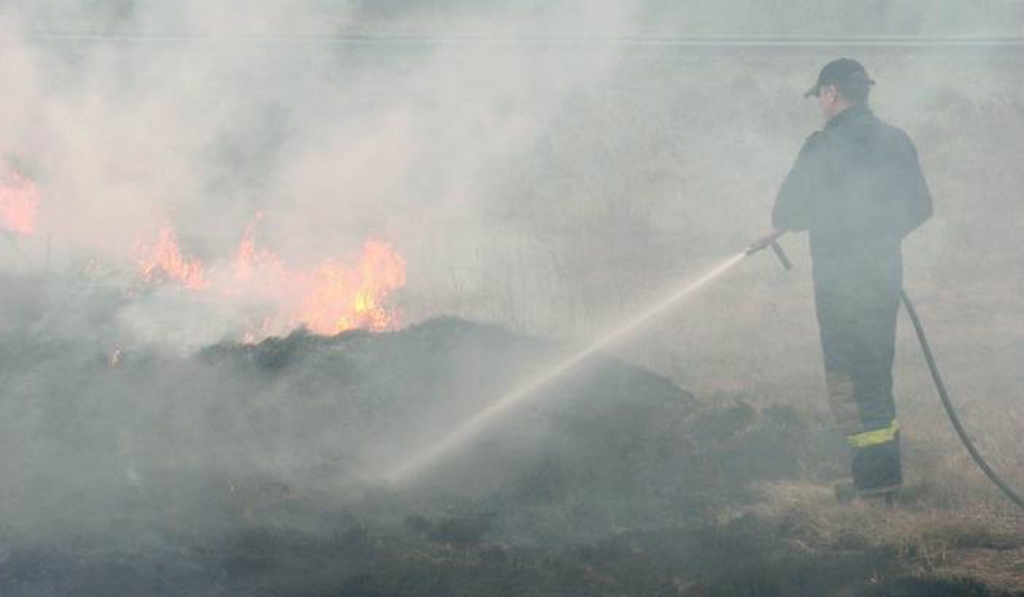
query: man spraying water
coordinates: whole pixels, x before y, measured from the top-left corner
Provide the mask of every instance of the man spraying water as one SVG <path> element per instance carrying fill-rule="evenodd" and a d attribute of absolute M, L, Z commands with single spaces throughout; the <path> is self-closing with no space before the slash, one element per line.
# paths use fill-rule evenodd
<path fill-rule="evenodd" d="M 852 449 L 852 476 L 855 495 L 892 499 L 902 484 L 898 424 L 892 390 L 896 318 L 902 289 L 902 239 L 931 216 L 932 202 L 913 143 L 904 131 L 878 120 L 867 104 L 873 82 L 860 62 L 844 57 L 825 64 L 815 85 L 804 94 L 817 99 L 826 124 L 806 140 L 776 199 L 771 219 L 776 231 L 809 231 L 816 305 L 830 406 Z"/>
<path fill-rule="evenodd" d="M 902 287 L 901 239 L 931 214 L 931 199 L 918 165 L 915 148 L 905 133 L 878 120 L 865 104 L 872 82 L 860 64 L 847 58 L 828 63 L 807 96 L 818 96 L 827 125 L 808 139 L 777 198 L 773 219 L 775 232 L 661 299 L 584 348 L 530 377 L 436 440 L 384 473 L 383 478 L 396 484 L 408 481 L 474 441 L 501 419 L 538 398 L 538 390 L 569 373 L 597 353 L 631 335 L 656 316 L 669 310 L 737 265 L 745 257 L 771 245 L 785 267 L 789 262 L 775 241 L 785 231 L 810 230 L 817 306 L 831 403 L 854 451 L 853 470 L 855 488 L 863 495 L 892 495 L 900 486 L 899 436 L 892 394 L 892 368 L 896 313 Z"/>

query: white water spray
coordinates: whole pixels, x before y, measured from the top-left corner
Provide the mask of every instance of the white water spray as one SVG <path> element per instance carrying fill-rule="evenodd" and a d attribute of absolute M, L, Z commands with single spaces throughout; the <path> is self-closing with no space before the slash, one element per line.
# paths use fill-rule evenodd
<path fill-rule="evenodd" d="M 528 404 L 531 398 L 535 398 L 539 389 L 562 376 L 596 353 L 620 340 L 652 318 L 663 312 L 728 271 L 745 257 L 747 253 L 740 253 L 724 262 L 694 281 L 689 283 L 627 322 L 608 333 L 592 344 L 516 387 L 432 445 L 388 472 L 384 478 L 391 483 L 401 483 L 424 471 L 459 447 L 471 441 L 493 425 L 498 419 L 515 408 Z"/>

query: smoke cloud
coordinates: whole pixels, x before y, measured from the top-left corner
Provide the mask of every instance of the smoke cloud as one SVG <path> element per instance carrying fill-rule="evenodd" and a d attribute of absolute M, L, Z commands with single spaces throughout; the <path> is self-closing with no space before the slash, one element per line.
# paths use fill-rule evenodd
<path fill-rule="evenodd" d="M 972 41 L 1024 35 L 1024 9 L 1015 2 L 918 2 L 662 1 L 476 2 L 291 0 L 245 6 L 199 1 L 121 0 L 103 3 L 45 0 L 0 15 L 0 157 L 38 186 L 40 201 L 33 234 L 0 232 L 0 408 L 4 478 L 23 482 L 0 496 L 0 507 L 34 531 L 78 493 L 101 501 L 126 486 L 149 483 L 159 470 L 212 468 L 280 474 L 317 451 L 327 460 L 375 433 L 364 428 L 337 442 L 317 403 L 295 415 L 295 396 L 332 400 L 345 392 L 315 379 L 254 380 L 252 370 L 205 361 L 216 343 L 285 335 L 304 322 L 287 314 L 260 328 L 282 306 L 295 310 L 323 271 L 361 274 L 368 243 L 381 243 L 403 270 L 389 275 L 382 331 L 450 314 L 580 346 L 765 233 L 772 200 L 805 137 L 822 125 L 815 105 L 800 98 L 824 62 L 841 54 L 861 59 L 875 80 L 872 108 L 914 138 L 936 205 L 936 216 L 905 243 L 907 288 L 928 320 L 942 322 L 933 340 L 963 387 L 979 388 L 977 417 L 989 424 L 986 451 L 1014 445 L 1021 423 L 1011 402 L 1019 385 L 1019 317 L 1024 280 L 1017 256 L 1024 106 L 1019 47 Z M 782 239 L 797 268 L 784 275 L 766 251 L 740 265 L 678 311 L 664 316 L 610 351 L 721 404 L 738 399 L 793 406 L 826 416 L 805 240 L 792 234 Z M 398 440 L 376 449 L 393 460 L 487 403 L 468 389 L 435 413 L 405 412 L 386 429 Z M 898 341 L 897 391 L 908 418 L 941 428 L 928 380 L 905 328 Z M 166 230 L 174 230 L 180 260 L 201 261 L 206 294 L 193 292 L 165 272 L 146 282 L 141 266 Z M 231 287 L 246 238 L 263 273 Z M 958 44 L 871 44 L 854 37 L 959 38 Z M 450 385 L 469 388 L 486 375 L 466 365 Z M 35 496 L 55 486 L 51 501 L 33 504 Z M 229 405 L 211 415 L 211 395 Z M 511 384 L 519 369 L 494 376 Z"/>

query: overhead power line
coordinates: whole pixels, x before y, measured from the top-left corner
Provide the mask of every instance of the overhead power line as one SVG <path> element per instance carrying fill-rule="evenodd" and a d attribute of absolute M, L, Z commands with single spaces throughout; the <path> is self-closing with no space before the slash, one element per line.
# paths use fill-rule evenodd
<path fill-rule="evenodd" d="M 578 36 L 570 35 L 514 36 L 481 35 L 477 36 L 388 34 L 350 34 L 328 35 L 306 34 L 173 34 L 71 31 L 34 29 L 22 31 L 0 31 L 0 38 L 14 38 L 42 42 L 165 44 L 278 44 L 376 46 L 473 46 L 548 47 L 557 46 L 586 48 L 590 47 L 726 49 L 791 48 L 866 48 L 892 49 L 909 48 L 1024 49 L 1024 37 L 910 36 L 818 37 L 780 36 L 655 36 L 651 35 L 629 36 Z"/>

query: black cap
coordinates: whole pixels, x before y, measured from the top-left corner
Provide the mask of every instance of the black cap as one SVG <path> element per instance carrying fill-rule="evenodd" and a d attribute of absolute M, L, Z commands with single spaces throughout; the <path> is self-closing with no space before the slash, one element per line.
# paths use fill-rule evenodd
<path fill-rule="evenodd" d="M 847 83 L 861 83 L 865 85 L 871 85 L 875 83 L 868 75 L 864 67 L 858 61 L 848 58 L 839 58 L 828 63 L 821 69 L 816 84 L 804 94 L 804 98 L 813 96 L 817 97 L 822 87 L 829 85 Z"/>

